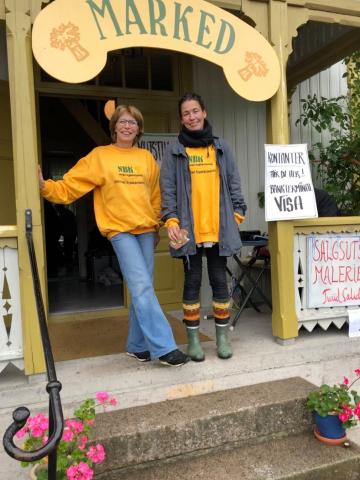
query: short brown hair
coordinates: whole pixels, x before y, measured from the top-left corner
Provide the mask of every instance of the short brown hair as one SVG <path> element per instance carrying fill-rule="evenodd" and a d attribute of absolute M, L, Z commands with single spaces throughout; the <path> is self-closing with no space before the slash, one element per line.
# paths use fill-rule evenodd
<path fill-rule="evenodd" d="M 203 100 L 201 96 L 198 94 L 194 92 L 187 92 L 179 99 L 178 104 L 178 109 L 180 120 L 182 117 L 182 105 L 184 102 L 193 100 L 198 102 L 202 111 L 206 110 L 205 109 L 205 105 Z"/>
<path fill-rule="evenodd" d="M 118 120 L 122 114 L 127 113 L 131 115 L 137 122 L 139 130 L 137 136 L 135 137 L 133 145 L 135 145 L 140 139 L 144 132 L 144 122 L 143 117 L 139 109 L 132 105 L 119 105 L 115 110 L 110 119 L 109 123 L 109 127 L 112 140 L 114 144 L 116 141 L 116 137 L 115 126 Z"/>

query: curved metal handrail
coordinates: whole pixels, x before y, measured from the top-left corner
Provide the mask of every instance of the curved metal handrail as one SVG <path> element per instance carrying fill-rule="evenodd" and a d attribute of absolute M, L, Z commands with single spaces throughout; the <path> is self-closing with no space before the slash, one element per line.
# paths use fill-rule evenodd
<path fill-rule="evenodd" d="M 56 452 L 57 446 L 61 439 L 64 427 L 64 422 L 60 396 L 61 383 L 57 380 L 54 361 L 48 331 L 44 306 L 42 297 L 32 234 L 32 214 L 30 209 L 25 210 L 26 236 L 34 285 L 34 289 L 40 329 L 46 365 L 48 381 L 46 388 L 49 395 L 49 437 L 47 442 L 39 449 L 32 451 L 25 451 L 18 447 L 14 443 L 14 438 L 17 432 L 25 425 L 30 413 L 29 409 L 25 407 L 19 407 L 13 413 L 13 422 L 7 429 L 3 437 L 3 446 L 8 455 L 19 461 L 31 462 L 49 456 L 48 469 L 48 479 L 56 479 Z"/>

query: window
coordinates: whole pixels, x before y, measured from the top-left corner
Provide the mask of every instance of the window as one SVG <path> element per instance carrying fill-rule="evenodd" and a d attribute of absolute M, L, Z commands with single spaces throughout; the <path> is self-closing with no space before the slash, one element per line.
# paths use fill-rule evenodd
<path fill-rule="evenodd" d="M 174 91 L 174 77 L 173 72 L 174 60 L 176 57 L 174 53 L 159 50 L 143 48 L 127 48 L 110 52 L 109 51 L 106 64 L 102 71 L 95 78 L 83 83 L 83 85 L 87 85 L 105 87 L 162 91 L 170 92 Z M 40 76 L 41 82 L 52 83 L 60 83 L 59 81 L 47 74 L 44 70 L 40 69 Z"/>

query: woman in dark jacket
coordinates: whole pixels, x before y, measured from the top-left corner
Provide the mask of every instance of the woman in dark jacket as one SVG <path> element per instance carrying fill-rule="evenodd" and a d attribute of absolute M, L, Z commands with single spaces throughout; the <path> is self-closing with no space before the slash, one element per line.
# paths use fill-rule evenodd
<path fill-rule="evenodd" d="M 229 311 L 229 295 L 226 276 L 226 258 L 239 251 L 241 244 L 238 227 L 243 220 L 247 208 L 242 194 L 240 178 L 235 160 L 227 144 L 213 135 L 211 126 L 206 119 L 207 115 L 202 97 L 195 93 L 187 93 L 179 101 L 179 112 L 182 128 L 176 142 L 170 145 L 166 152 L 161 169 L 162 218 L 168 231 L 171 256 L 183 258 L 185 278 L 183 296 L 184 321 L 188 336 L 188 353 L 193 361 L 203 361 L 205 357 L 199 339 L 200 307 L 200 294 L 203 254 L 207 257 L 208 273 L 213 295 L 213 308 L 216 330 L 217 353 L 220 358 L 227 359 L 233 355 L 228 337 Z"/>

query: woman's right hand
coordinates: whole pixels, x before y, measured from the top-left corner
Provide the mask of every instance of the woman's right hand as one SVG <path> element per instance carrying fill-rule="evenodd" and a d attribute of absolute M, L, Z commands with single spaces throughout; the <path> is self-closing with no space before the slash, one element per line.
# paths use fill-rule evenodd
<path fill-rule="evenodd" d="M 180 226 L 178 225 L 173 225 L 167 229 L 168 237 L 170 241 L 177 242 L 181 237 Z"/>
<path fill-rule="evenodd" d="M 45 181 L 43 177 L 42 171 L 40 165 L 38 165 L 38 171 L 39 187 L 41 191 L 43 189 L 45 185 Z"/>

